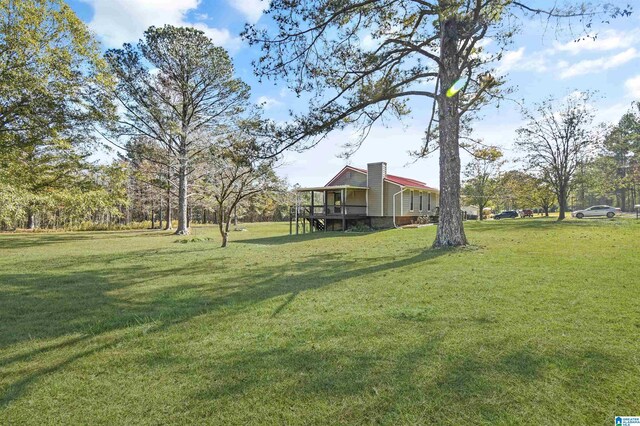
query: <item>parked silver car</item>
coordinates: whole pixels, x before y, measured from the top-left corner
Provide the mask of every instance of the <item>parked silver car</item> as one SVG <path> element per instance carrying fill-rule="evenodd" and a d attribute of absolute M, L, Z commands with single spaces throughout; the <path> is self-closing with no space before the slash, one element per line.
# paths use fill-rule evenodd
<path fill-rule="evenodd" d="M 572 217 L 580 219 L 587 217 L 605 216 L 609 218 L 614 217 L 619 210 L 613 207 L 605 205 L 596 205 L 583 210 L 576 210 L 571 213 Z"/>

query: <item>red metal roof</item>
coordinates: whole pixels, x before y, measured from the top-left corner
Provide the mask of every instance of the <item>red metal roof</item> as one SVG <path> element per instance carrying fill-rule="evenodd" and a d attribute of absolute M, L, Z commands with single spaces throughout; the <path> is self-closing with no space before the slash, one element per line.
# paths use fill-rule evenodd
<path fill-rule="evenodd" d="M 386 179 L 394 183 L 398 184 L 402 186 L 407 186 L 421 188 L 421 189 L 436 190 L 436 189 L 428 186 L 423 182 L 412 179 L 391 175 L 386 175 Z"/>
<path fill-rule="evenodd" d="M 393 183 L 403 186 L 413 187 L 421 189 L 432 190 L 438 191 L 437 189 L 432 187 L 427 186 L 426 183 L 413 179 L 392 175 L 387 174 L 385 179 Z M 344 170 L 348 168 L 367 174 L 367 170 L 351 166 L 345 166 L 342 170 L 331 179 L 327 185 L 328 186 L 340 175 L 341 175 Z"/>

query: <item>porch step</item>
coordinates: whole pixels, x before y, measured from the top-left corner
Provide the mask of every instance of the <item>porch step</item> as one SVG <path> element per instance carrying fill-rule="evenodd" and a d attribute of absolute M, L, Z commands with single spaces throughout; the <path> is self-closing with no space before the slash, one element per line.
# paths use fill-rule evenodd
<path fill-rule="evenodd" d="M 319 219 L 312 219 L 312 227 L 313 225 L 315 229 L 319 231 L 324 231 L 325 227 L 325 224 Z"/>

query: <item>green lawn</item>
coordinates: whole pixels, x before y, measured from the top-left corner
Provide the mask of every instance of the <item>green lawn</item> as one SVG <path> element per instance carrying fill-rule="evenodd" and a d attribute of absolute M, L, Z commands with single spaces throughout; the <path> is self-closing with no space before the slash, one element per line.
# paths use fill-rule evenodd
<path fill-rule="evenodd" d="M 613 424 L 614 415 L 640 415 L 640 220 L 555 221 L 535 219 L 467 224 L 467 235 L 474 245 L 462 250 L 425 250 L 434 239 L 435 227 L 360 234 L 325 233 L 288 237 L 288 224 L 246 225 L 248 232 L 233 232 L 229 248 L 220 250 L 215 228 L 196 227 L 190 240 L 158 231 L 98 232 L 0 235 L 0 424 L 369 424 Z"/>

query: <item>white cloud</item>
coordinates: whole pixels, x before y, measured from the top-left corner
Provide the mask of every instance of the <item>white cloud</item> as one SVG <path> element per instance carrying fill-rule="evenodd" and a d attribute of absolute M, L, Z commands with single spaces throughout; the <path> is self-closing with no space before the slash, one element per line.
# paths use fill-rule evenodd
<path fill-rule="evenodd" d="M 640 75 L 637 76 L 629 79 L 628 78 L 625 82 L 625 87 L 629 93 L 630 96 L 634 98 L 640 100 Z"/>
<path fill-rule="evenodd" d="M 231 34 L 229 30 L 225 29 L 212 28 L 203 23 L 182 23 L 181 25 L 185 26 L 189 26 L 198 29 L 202 31 L 212 40 L 215 45 L 224 47 L 232 51 L 236 50 L 240 47 L 241 43 L 240 37 L 235 37 Z"/>
<path fill-rule="evenodd" d="M 257 100 L 258 105 L 262 105 L 265 110 L 282 105 L 282 104 L 283 103 L 276 99 L 270 97 L 264 96 L 260 96 Z"/>
<path fill-rule="evenodd" d="M 601 105 L 596 108 L 595 111 L 594 123 L 617 123 L 625 113 L 629 111 L 630 107 L 630 103 L 624 102 L 617 103 L 606 106 Z"/>
<path fill-rule="evenodd" d="M 288 97 L 294 95 L 294 93 L 286 87 L 282 87 L 279 92 L 279 96 L 282 98 Z"/>
<path fill-rule="evenodd" d="M 493 43 L 493 39 L 490 37 L 485 37 L 477 42 L 476 45 L 477 48 L 485 48 L 491 44 Z"/>
<path fill-rule="evenodd" d="M 528 71 L 543 72 L 547 70 L 546 60 L 544 52 L 535 52 L 531 55 L 525 56 L 525 47 L 521 47 L 514 51 L 508 51 L 504 53 L 497 68 L 498 74 L 504 74 L 510 71 Z"/>
<path fill-rule="evenodd" d="M 212 28 L 201 22 L 195 24 L 186 22 L 186 13 L 197 8 L 201 0 L 86 0 L 94 9 L 94 15 L 89 26 L 102 40 L 107 47 L 118 47 L 127 42 L 135 42 L 142 37 L 144 31 L 151 26 L 162 26 L 166 24 L 181 26 L 190 26 L 202 30 L 217 44 L 229 48 L 236 48 L 239 44 L 239 40 L 231 35 L 228 30 Z"/>
<path fill-rule="evenodd" d="M 378 46 L 378 41 L 373 39 L 372 35 L 369 33 L 360 38 L 360 47 L 364 50 L 368 51 L 372 50 Z"/>
<path fill-rule="evenodd" d="M 566 62 L 559 63 L 560 68 L 564 68 L 560 75 L 560 77 L 564 79 L 580 75 L 599 72 L 600 71 L 617 67 L 626 63 L 640 56 L 640 53 L 634 48 L 630 48 L 622 52 L 611 56 L 596 58 L 598 59 L 580 61 L 570 66 L 564 66 Z"/>
<path fill-rule="evenodd" d="M 561 52 L 567 52 L 573 55 L 586 51 L 605 51 L 628 48 L 636 44 L 640 39 L 640 30 L 634 30 L 626 32 L 613 30 L 607 30 L 597 34 L 594 39 L 593 33 L 590 37 L 576 41 L 571 41 L 563 44 L 555 42 L 554 46 L 554 50 Z"/>
<path fill-rule="evenodd" d="M 521 60 L 524 55 L 525 47 L 521 47 L 515 51 L 508 51 L 503 54 L 502 58 L 498 67 L 498 72 L 502 74 L 507 72 L 511 70 L 515 66 L 517 62 Z"/>
<path fill-rule="evenodd" d="M 243 14 L 249 23 L 255 23 L 259 20 L 262 15 L 264 10 L 268 5 L 268 3 L 261 0 L 228 0 L 228 4 Z"/>

